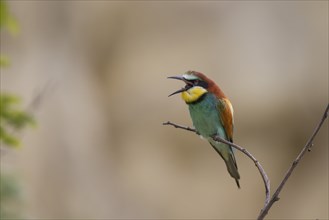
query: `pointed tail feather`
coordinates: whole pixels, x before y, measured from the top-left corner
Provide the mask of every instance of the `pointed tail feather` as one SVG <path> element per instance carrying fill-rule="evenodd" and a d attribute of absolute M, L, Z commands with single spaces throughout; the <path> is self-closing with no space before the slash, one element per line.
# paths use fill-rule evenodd
<path fill-rule="evenodd" d="M 209 142 L 211 145 L 222 158 L 224 160 L 227 167 L 228 173 L 229 171 L 230 176 L 234 178 L 239 189 L 240 187 L 239 181 L 240 177 L 238 170 L 237 165 L 234 154 L 232 150 L 233 149 L 230 149 L 231 151 L 228 156 L 227 153 L 225 158 L 220 151 L 213 143 Z"/>
<path fill-rule="evenodd" d="M 231 176 L 232 177 L 234 178 L 239 189 L 240 187 L 239 181 L 240 177 L 237 166 L 233 152 L 232 155 L 231 153 L 228 160 L 225 160 L 224 158 L 225 164 L 226 162 L 227 169 Z"/>

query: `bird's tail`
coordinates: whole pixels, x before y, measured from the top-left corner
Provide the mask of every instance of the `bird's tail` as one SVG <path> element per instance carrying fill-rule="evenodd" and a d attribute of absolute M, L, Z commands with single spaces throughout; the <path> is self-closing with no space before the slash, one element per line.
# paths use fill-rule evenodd
<path fill-rule="evenodd" d="M 225 145 L 223 145 L 227 147 L 225 150 L 219 146 L 216 146 L 216 144 L 210 141 L 210 143 L 212 146 L 222 158 L 224 160 L 227 167 L 228 173 L 229 171 L 230 176 L 234 178 L 239 189 L 240 187 L 239 181 L 240 177 L 238 170 L 237 164 L 235 158 L 232 148 L 229 146 Z M 221 146 L 223 146 L 222 144 Z"/>
<path fill-rule="evenodd" d="M 226 164 L 228 172 L 230 173 L 231 177 L 233 177 L 235 180 L 238 187 L 239 189 L 240 187 L 239 181 L 240 177 L 237 166 L 233 152 L 229 155 L 229 156 L 228 160 L 223 158 Z"/>

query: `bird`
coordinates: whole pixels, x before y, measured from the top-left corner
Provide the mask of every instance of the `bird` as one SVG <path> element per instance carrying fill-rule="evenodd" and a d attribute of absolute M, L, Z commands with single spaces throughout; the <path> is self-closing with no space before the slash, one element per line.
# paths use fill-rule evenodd
<path fill-rule="evenodd" d="M 177 76 L 170 76 L 169 79 L 174 79 L 183 81 L 186 86 L 178 90 L 169 95 L 170 96 L 181 93 L 182 98 L 188 106 L 191 119 L 192 119 L 193 125 L 199 135 L 208 141 L 213 148 L 221 157 L 225 162 L 228 171 L 231 177 L 235 179 L 236 184 L 240 189 L 240 176 L 232 147 L 227 144 L 213 140 L 213 136 L 218 136 L 232 143 L 233 143 L 233 132 L 234 126 L 233 107 L 230 101 L 216 83 L 201 72 L 193 71 L 186 71 L 183 75 Z"/>

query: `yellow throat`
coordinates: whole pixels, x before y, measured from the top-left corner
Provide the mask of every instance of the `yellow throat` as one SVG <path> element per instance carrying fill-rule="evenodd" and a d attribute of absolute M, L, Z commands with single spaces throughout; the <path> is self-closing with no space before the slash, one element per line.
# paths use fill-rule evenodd
<path fill-rule="evenodd" d="M 207 90 L 205 88 L 198 86 L 194 86 L 186 91 L 182 92 L 182 99 L 187 103 L 191 103 L 197 101 L 203 94 L 207 93 Z"/>

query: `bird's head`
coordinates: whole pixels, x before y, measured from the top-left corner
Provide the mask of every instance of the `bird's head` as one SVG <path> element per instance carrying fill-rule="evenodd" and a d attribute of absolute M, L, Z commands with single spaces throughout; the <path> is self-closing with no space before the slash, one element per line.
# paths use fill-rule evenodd
<path fill-rule="evenodd" d="M 203 74 L 199 72 L 193 71 L 189 71 L 180 76 L 175 76 L 169 77 L 167 78 L 180 80 L 184 82 L 185 82 L 185 87 L 182 88 L 176 91 L 169 95 L 170 96 L 180 93 L 182 94 L 182 97 L 185 102 L 189 104 L 197 101 L 207 93 L 212 91 L 216 96 L 219 90 L 222 93 L 215 83 L 210 79 Z"/>

